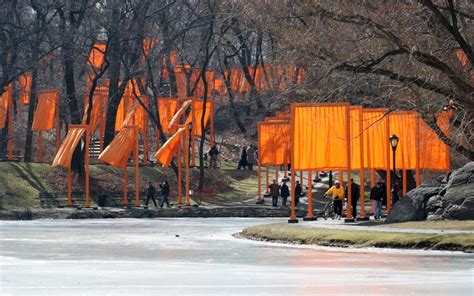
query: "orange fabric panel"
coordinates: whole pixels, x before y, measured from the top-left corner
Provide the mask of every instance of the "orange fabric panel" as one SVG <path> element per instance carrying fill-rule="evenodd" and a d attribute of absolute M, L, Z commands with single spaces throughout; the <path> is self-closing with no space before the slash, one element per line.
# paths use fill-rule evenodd
<path fill-rule="evenodd" d="M 241 77 L 238 91 L 241 93 L 246 93 L 250 92 L 250 85 L 248 81 L 245 76 L 243 69 L 241 71 Z M 251 77 L 252 77 L 253 73 L 253 67 L 248 67 L 248 70 Z"/>
<path fill-rule="evenodd" d="M 204 95 L 204 82 L 201 76 L 201 69 L 192 69 L 190 79 L 190 90 L 193 91 L 192 96 L 197 97 L 203 97 Z M 213 71 L 206 71 L 205 76 L 206 74 L 206 81 L 208 85 L 208 91 L 206 95 L 211 96 L 214 84 L 215 74 Z"/>
<path fill-rule="evenodd" d="M 172 65 L 176 65 L 177 63 L 178 56 L 176 51 L 170 51 L 170 60 Z"/>
<path fill-rule="evenodd" d="M 298 74 L 297 77 L 297 84 L 300 85 L 304 83 L 305 76 L 305 72 L 303 68 L 299 68 Z"/>
<path fill-rule="evenodd" d="M 179 147 L 180 139 L 181 135 L 185 132 L 186 128 L 182 127 L 171 137 L 167 140 L 165 144 L 155 153 L 155 157 L 156 161 L 162 164 L 162 166 L 167 167 L 171 162 Z"/>
<path fill-rule="evenodd" d="M 66 136 L 63 140 L 55 156 L 53 161 L 52 166 L 61 166 L 66 168 L 70 167 L 73 154 L 75 150 L 86 130 L 85 128 L 81 127 L 70 127 Z"/>
<path fill-rule="evenodd" d="M 350 106 L 350 135 L 351 157 L 351 169 L 360 169 L 362 164 L 361 162 L 361 158 L 360 154 L 361 146 L 362 139 L 363 137 L 360 130 L 362 124 L 361 119 L 362 111 L 362 107 L 358 106 Z"/>
<path fill-rule="evenodd" d="M 191 73 L 189 83 L 189 88 L 191 92 L 191 95 L 195 97 L 202 97 L 204 93 L 203 83 L 201 78 L 200 75 L 200 69 L 191 69 Z"/>
<path fill-rule="evenodd" d="M 179 100 L 174 98 L 158 98 L 158 110 L 160 121 L 161 126 L 164 133 L 168 135 L 173 134 L 176 130 L 176 125 L 174 128 L 170 128 L 170 122 L 177 110 L 179 105 Z"/>
<path fill-rule="evenodd" d="M 120 131 L 127 115 L 130 111 L 129 109 L 130 107 L 133 103 L 133 98 L 130 96 L 126 96 L 124 95 L 121 100 L 118 107 L 116 115 L 115 130 L 116 131 Z"/>
<path fill-rule="evenodd" d="M 143 46 L 142 44 L 144 55 L 144 57 L 147 57 L 149 52 L 159 43 L 159 39 L 157 39 L 147 38 L 143 40 Z"/>
<path fill-rule="evenodd" d="M 219 96 L 224 96 L 226 93 L 226 89 L 225 82 L 223 78 L 216 78 L 214 81 L 214 85 L 213 87 L 215 91 L 216 91 Z"/>
<path fill-rule="evenodd" d="M 178 56 L 176 51 L 170 51 L 169 56 L 170 60 L 170 64 L 173 66 L 176 65 Z M 166 57 L 164 56 L 163 58 L 162 65 L 165 66 L 166 66 Z"/>
<path fill-rule="evenodd" d="M 184 71 L 185 71 L 182 66 L 176 66 L 174 70 L 175 74 L 178 97 L 183 99 L 188 97 L 187 94 L 187 81 L 186 76 Z"/>
<path fill-rule="evenodd" d="M 243 80 L 242 70 L 239 68 L 233 68 L 232 70 L 231 68 L 230 78 L 231 88 L 234 92 L 238 92 L 240 89 L 240 85 L 242 78 Z"/>
<path fill-rule="evenodd" d="M 285 79 L 284 74 L 285 76 L 285 70 L 283 66 L 282 65 L 278 65 L 277 67 L 276 76 L 277 74 L 276 79 L 279 83 L 279 85 L 278 87 L 279 91 L 284 91 L 286 87 L 285 82 L 286 82 Z"/>
<path fill-rule="evenodd" d="M 131 121 L 128 125 L 133 125 L 137 126 L 142 134 L 145 133 L 147 124 L 148 122 L 148 113 L 144 107 L 136 100 L 135 99 L 136 108 Z M 148 97 L 146 96 L 140 96 L 139 98 L 143 104 L 145 106 L 149 106 L 148 103 Z"/>
<path fill-rule="evenodd" d="M 104 150 L 99 156 L 99 160 L 113 166 L 118 167 L 125 167 L 128 159 L 132 153 L 135 147 L 136 143 L 137 132 L 136 128 L 132 127 L 124 126 L 109 145 Z"/>
<path fill-rule="evenodd" d="M 418 116 L 416 112 L 393 112 L 389 114 L 390 126 L 390 135 L 397 135 L 399 139 L 398 145 L 396 151 L 396 169 L 400 169 L 412 170 L 416 169 L 417 146 L 416 123 L 417 125 Z M 390 166 L 393 170 L 392 158 L 394 153 L 390 152 L 391 162 Z"/>
<path fill-rule="evenodd" d="M 390 136 L 387 132 L 387 126 L 389 123 L 387 114 L 388 110 L 378 109 L 363 109 L 363 139 L 364 143 L 363 147 L 364 149 L 364 167 L 372 169 L 386 169 L 389 155 L 387 155 L 387 145 L 389 145 L 388 139 Z"/>
<path fill-rule="evenodd" d="M 46 91 L 38 91 L 38 102 L 36 110 L 33 121 L 32 130 L 41 131 L 45 131 L 50 130 L 54 127 L 55 115 L 56 110 L 59 98 L 59 92 L 56 90 L 50 90 Z"/>
<path fill-rule="evenodd" d="M 273 89 L 274 80 L 273 77 L 273 68 L 269 63 L 262 68 L 263 72 L 264 78 L 263 82 L 264 84 L 263 88 L 266 90 L 270 90 Z"/>
<path fill-rule="evenodd" d="M 293 141 L 292 150 L 293 156 L 292 165 L 295 170 L 322 169 L 347 169 L 347 164 L 347 127 L 350 121 L 347 115 L 349 104 L 328 104 L 324 105 L 300 104 L 292 104 L 292 118 L 293 128 L 292 133 Z"/>
<path fill-rule="evenodd" d="M 106 48 L 106 44 L 98 43 L 99 44 L 95 44 L 93 48 L 91 49 L 88 60 L 88 64 L 97 69 L 102 67 L 102 65 L 104 61 Z"/>
<path fill-rule="evenodd" d="M 258 149 L 260 164 L 265 165 L 273 164 L 274 165 L 286 164 L 290 162 L 290 144 L 291 140 L 290 131 L 291 127 L 289 123 L 277 122 L 264 122 L 258 124 L 258 137 L 259 149 Z"/>
<path fill-rule="evenodd" d="M 215 72 L 210 70 L 206 71 L 206 79 L 208 86 L 208 94 L 206 95 L 211 96 L 212 94 L 213 89 L 214 91 L 214 82 L 216 78 Z M 204 87 L 203 88 L 204 90 Z"/>
<path fill-rule="evenodd" d="M 9 107 L 11 103 L 11 94 L 9 90 L 8 86 L 0 97 L 0 128 L 4 128 L 6 123 L 6 120 L 8 116 L 8 113 Z"/>
<path fill-rule="evenodd" d="M 254 83 L 257 91 L 261 91 L 264 90 L 263 72 L 263 69 L 261 65 L 258 65 L 255 71 Z"/>
<path fill-rule="evenodd" d="M 28 105 L 30 101 L 30 95 L 31 89 L 32 77 L 30 73 L 26 73 L 28 74 L 23 74 L 19 76 L 18 80 L 20 88 L 19 91 L 19 103 L 22 105 Z"/>
<path fill-rule="evenodd" d="M 465 53 L 462 49 L 456 49 L 455 53 L 456 57 L 460 63 L 463 68 L 465 68 L 466 67 L 468 63 L 468 59 L 466 54 Z"/>
<path fill-rule="evenodd" d="M 291 121 L 291 118 L 277 117 L 267 117 L 269 118 L 265 118 L 265 122 L 269 122 L 278 123 L 276 122 L 284 123 L 286 122 L 287 123 Z"/>
<path fill-rule="evenodd" d="M 279 111 L 275 112 L 276 117 L 283 118 L 289 118 L 287 119 L 291 118 L 291 116 L 290 112 L 282 111 Z"/>
<path fill-rule="evenodd" d="M 148 121 L 148 114 L 141 104 L 136 100 L 131 99 L 134 101 L 129 101 L 127 107 L 125 111 L 126 116 L 124 120 L 122 121 L 121 125 L 118 125 L 116 120 L 116 131 L 120 130 L 125 126 L 129 125 L 138 127 L 140 132 L 143 133 L 145 132 Z M 146 107 L 148 104 L 148 97 L 144 96 L 140 96 L 139 98 Z"/>
<path fill-rule="evenodd" d="M 107 105 L 108 97 L 106 92 L 96 90 L 94 93 L 93 100 L 92 108 L 90 116 L 89 127 L 89 131 L 92 132 L 96 129 L 100 122 L 101 118 L 105 119 L 106 117 Z M 85 105 L 83 118 L 82 123 L 86 125 L 86 119 L 88 107 L 88 96 L 85 96 Z"/>
<path fill-rule="evenodd" d="M 447 145 L 442 142 L 438 136 L 430 126 L 420 118 L 419 123 L 420 166 L 421 169 L 436 170 L 449 170 L 449 149 Z M 442 119 L 439 125 L 442 131 L 444 128 L 446 133 L 449 127 L 449 120 L 444 122 L 443 123 Z"/>
<path fill-rule="evenodd" d="M 174 115 L 171 120 L 169 124 L 169 128 L 173 129 L 174 128 L 178 125 L 182 116 L 186 111 L 191 104 L 192 102 L 192 100 L 186 100 L 180 108 Z"/>
<path fill-rule="evenodd" d="M 192 112 L 189 114 L 185 122 L 187 124 L 192 123 L 193 129 L 193 135 L 197 136 L 201 136 L 202 134 L 201 120 L 204 110 L 204 101 L 195 99 L 193 101 L 194 117 L 195 122 L 194 120 L 193 122 L 193 116 Z M 204 119 L 204 126 L 206 127 L 209 121 L 211 115 L 213 102 L 208 100 L 206 103 L 206 109 Z"/>
<path fill-rule="evenodd" d="M 169 79 L 169 73 L 168 68 L 162 68 L 162 77 L 166 79 Z"/>
<path fill-rule="evenodd" d="M 138 96 L 142 95 L 140 89 L 138 85 L 137 79 L 132 79 L 128 81 L 124 92 L 124 96 L 129 96 L 133 97 L 135 94 L 135 92 Z M 143 86 L 145 82 L 143 78 L 140 78 L 140 81 Z"/>

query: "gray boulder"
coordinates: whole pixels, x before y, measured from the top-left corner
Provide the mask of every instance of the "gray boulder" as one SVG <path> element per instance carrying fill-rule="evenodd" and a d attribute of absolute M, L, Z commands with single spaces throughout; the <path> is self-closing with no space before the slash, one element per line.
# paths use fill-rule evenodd
<path fill-rule="evenodd" d="M 439 187 L 419 187 L 414 189 L 407 193 L 407 197 L 402 199 L 393 205 L 390 214 L 387 218 L 387 223 L 394 223 L 412 221 L 418 221 L 426 219 L 426 212 L 425 214 L 426 203 L 430 198 L 437 195 L 439 191 Z"/>
<path fill-rule="evenodd" d="M 442 199 L 443 197 L 440 195 L 437 195 L 430 197 L 426 204 L 426 210 L 428 213 L 428 215 L 430 215 L 437 211 L 438 209 L 442 208 L 443 204 Z"/>
<path fill-rule="evenodd" d="M 474 219 L 474 162 L 471 162 L 459 169 L 454 171 L 450 176 L 441 176 L 435 179 L 426 181 L 419 187 L 408 192 L 407 197 L 399 201 L 393 206 L 390 214 L 387 219 L 387 223 L 392 223 L 425 220 L 423 219 L 436 220 L 444 219 L 467 220 Z"/>
<path fill-rule="evenodd" d="M 442 216 L 446 219 L 469 220 L 474 219 L 474 161 L 453 172 L 447 185 L 446 191 L 442 199 L 443 208 L 445 209 Z"/>

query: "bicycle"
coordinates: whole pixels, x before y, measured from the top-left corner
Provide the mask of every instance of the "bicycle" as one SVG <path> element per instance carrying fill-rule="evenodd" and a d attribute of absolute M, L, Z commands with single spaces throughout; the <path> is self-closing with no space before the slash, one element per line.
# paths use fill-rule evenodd
<path fill-rule="evenodd" d="M 330 216 L 333 220 L 335 219 L 334 204 L 333 199 L 327 196 L 325 196 L 323 197 L 329 199 L 329 200 L 326 205 L 323 212 L 324 212 L 324 219 L 327 220 Z"/>

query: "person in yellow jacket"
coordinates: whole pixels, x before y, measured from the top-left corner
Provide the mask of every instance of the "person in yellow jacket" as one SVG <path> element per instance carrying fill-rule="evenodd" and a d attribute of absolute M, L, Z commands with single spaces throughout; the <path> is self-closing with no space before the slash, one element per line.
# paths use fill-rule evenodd
<path fill-rule="evenodd" d="M 344 188 L 343 188 L 338 180 L 336 180 L 333 186 L 326 191 L 325 196 L 329 196 L 329 197 L 333 198 L 334 209 L 336 216 L 336 218 L 340 220 L 341 218 L 343 201 L 345 194 Z"/>

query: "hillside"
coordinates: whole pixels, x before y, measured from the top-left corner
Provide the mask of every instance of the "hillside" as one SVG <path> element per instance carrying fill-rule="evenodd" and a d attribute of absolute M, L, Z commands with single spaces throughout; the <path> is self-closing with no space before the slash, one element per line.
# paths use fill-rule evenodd
<path fill-rule="evenodd" d="M 48 192 L 63 193 L 67 192 L 67 172 L 61 168 L 52 167 L 48 164 L 26 163 L 8 162 L 10 163 L 0 163 L 0 206 L 6 209 L 28 207 L 39 207 L 39 201 L 38 196 L 40 192 Z M 196 198 L 195 202 L 206 204 L 238 203 L 255 197 L 257 193 L 257 183 L 256 172 L 238 171 L 225 166 L 219 170 L 206 170 L 206 189 L 210 192 L 200 199 Z M 92 165 L 90 169 L 90 181 L 91 195 L 121 193 L 123 187 L 122 170 L 105 165 Z M 141 197 L 145 196 L 143 192 L 150 181 L 156 186 L 164 180 L 169 180 L 172 190 L 170 200 L 174 201 L 176 194 L 176 179 L 172 170 L 159 167 L 140 167 L 140 187 Z M 74 174 L 73 183 L 73 192 L 83 192 L 84 179 L 80 176 Z M 135 187 L 134 180 L 134 169 L 130 166 L 127 170 L 129 177 L 129 192 L 133 191 Z M 198 169 L 191 169 L 191 190 L 197 183 Z"/>

